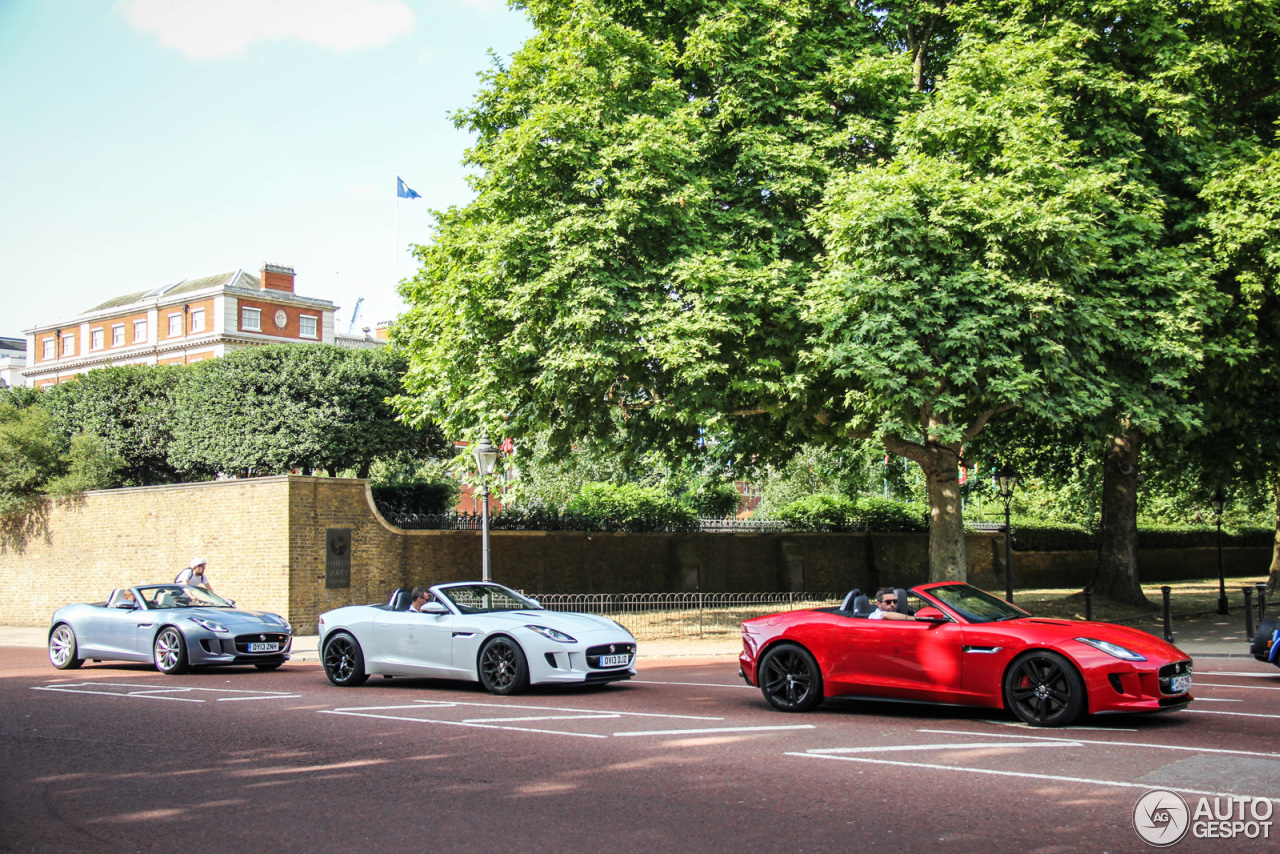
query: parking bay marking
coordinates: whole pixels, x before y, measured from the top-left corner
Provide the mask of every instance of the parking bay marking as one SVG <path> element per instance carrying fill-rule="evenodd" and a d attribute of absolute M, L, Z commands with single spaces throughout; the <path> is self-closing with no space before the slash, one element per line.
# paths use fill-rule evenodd
<path fill-rule="evenodd" d="M 723 717 L 635 712 L 614 712 L 576 708 L 425 700 L 409 704 L 390 706 L 352 707 L 321 711 L 320 713 L 445 725 L 593 738 L 718 734 L 734 732 L 742 733 L 805 729 L 815 729 L 811 724 L 769 726 L 731 726 L 614 732 L 609 734 L 587 733 L 504 725 L 509 723 L 577 719 L 655 718 L 713 722 L 723 721 Z M 456 708 L 458 707 L 492 708 L 505 710 L 522 709 L 543 712 L 569 712 L 569 715 L 536 715 L 519 717 L 471 718 L 456 720 L 425 718 L 404 714 L 387 714 L 393 711 Z"/>
<path fill-rule="evenodd" d="M 1240 750 L 1138 742 L 1116 741 L 1082 738 L 1059 738 L 1047 735 L 1021 735 L 998 733 L 990 736 L 1003 739 L 1016 739 L 1043 742 L 1061 741 L 1079 745 L 1099 745 L 1107 747 L 1131 747 L 1236 755 L 1252 757 L 1271 757 L 1280 758 L 1280 754 L 1262 753 L 1256 750 Z M 986 734 L 960 730 L 936 729 L 919 729 L 920 733 L 973 736 Z"/>
<path fill-rule="evenodd" d="M 121 683 L 94 681 L 43 686 L 33 686 L 32 690 L 150 699 L 197 703 L 205 703 L 207 699 L 185 696 L 171 696 L 175 694 L 193 694 L 197 692 L 234 694 L 250 696 L 215 697 L 214 701 L 237 701 L 271 699 L 296 698 L 302 695 L 279 692 L 256 691 L 244 689 L 217 689 L 197 687 L 177 686 L 160 687 L 150 684 Z M 128 688 L 137 690 L 122 691 L 110 690 L 92 690 L 103 688 Z"/>

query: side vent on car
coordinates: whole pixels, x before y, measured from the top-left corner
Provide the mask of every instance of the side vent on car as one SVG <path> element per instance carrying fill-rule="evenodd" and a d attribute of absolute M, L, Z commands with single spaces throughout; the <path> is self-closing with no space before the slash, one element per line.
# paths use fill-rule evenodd
<path fill-rule="evenodd" d="M 552 668 L 558 669 L 558 665 L 556 661 L 554 653 L 548 652 L 544 654 L 547 662 Z"/>

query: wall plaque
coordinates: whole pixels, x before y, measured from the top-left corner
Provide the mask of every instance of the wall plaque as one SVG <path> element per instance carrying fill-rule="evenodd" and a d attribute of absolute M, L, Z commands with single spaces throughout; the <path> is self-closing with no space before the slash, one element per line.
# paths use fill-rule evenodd
<path fill-rule="evenodd" d="M 350 588 L 351 552 L 351 529 L 327 529 L 326 540 L 326 563 L 325 588 Z"/>

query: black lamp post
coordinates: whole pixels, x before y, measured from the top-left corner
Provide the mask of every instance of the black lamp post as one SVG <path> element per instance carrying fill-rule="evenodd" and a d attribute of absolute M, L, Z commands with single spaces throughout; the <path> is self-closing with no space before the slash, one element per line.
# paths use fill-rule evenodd
<path fill-rule="evenodd" d="M 1226 500 L 1221 487 L 1218 487 L 1210 499 L 1210 503 L 1216 515 L 1217 535 L 1217 549 L 1219 584 L 1219 595 L 1217 613 L 1226 616 L 1229 612 L 1228 602 L 1225 591 L 1225 585 L 1222 538 L 1222 515 Z"/>
<path fill-rule="evenodd" d="M 491 581 L 488 496 L 487 478 L 494 473 L 499 455 L 499 449 L 492 445 L 486 431 L 473 449 L 473 454 L 481 476 L 482 492 L 482 581 Z"/>
<path fill-rule="evenodd" d="M 997 473 L 998 494 L 1004 503 L 1005 519 L 1006 597 L 1006 601 L 1013 602 L 1013 597 L 1011 531 L 1011 500 L 1020 476 L 1010 464 L 1006 463 Z"/>

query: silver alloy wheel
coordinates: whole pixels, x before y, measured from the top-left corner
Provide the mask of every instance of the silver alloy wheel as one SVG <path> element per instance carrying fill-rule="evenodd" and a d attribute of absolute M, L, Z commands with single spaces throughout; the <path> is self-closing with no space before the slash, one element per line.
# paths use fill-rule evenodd
<path fill-rule="evenodd" d="M 166 673 L 175 671 L 180 665 L 183 651 L 183 642 L 177 630 L 172 628 L 166 628 L 157 636 L 154 647 L 154 657 L 156 668 Z"/>
<path fill-rule="evenodd" d="M 56 668 L 65 669 L 73 657 L 76 645 L 74 634 L 69 626 L 61 623 L 55 630 L 49 641 L 49 649 L 50 659 Z"/>

